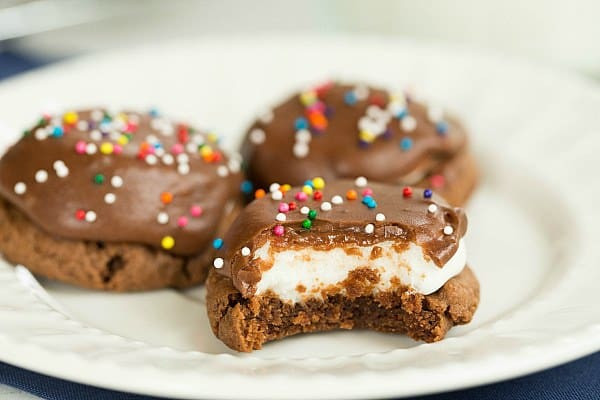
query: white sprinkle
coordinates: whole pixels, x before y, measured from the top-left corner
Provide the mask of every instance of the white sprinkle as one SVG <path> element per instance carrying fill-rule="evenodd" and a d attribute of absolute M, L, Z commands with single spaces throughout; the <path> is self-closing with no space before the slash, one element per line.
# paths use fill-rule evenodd
<path fill-rule="evenodd" d="M 85 219 L 86 221 L 91 223 L 95 222 L 95 221 L 97 217 L 96 213 L 93 211 L 87 211 L 85 215 Z"/>
<path fill-rule="evenodd" d="M 123 180 L 120 176 L 116 175 L 111 178 L 111 185 L 116 188 L 118 188 L 122 186 L 123 184 Z"/>
<path fill-rule="evenodd" d="M 69 169 L 65 166 L 64 166 L 55 170 L 56 174 L 59 178 L 63 178 L 68 176 L 69 174 Z"/>
<path fill-rule="evenodd" d="M 190 141 L 186 146 L 186 150 L 188 153 L 192 153 L 192 154 L 197 152 L 198 148 L 198 146 L 194 143 Z"/>
<path fill-rule="evenodd" d="M 172 124 L 170 122 L 166 122 L 165 125 L 164 125 L 159 129 L 161 133 L 165 136 L 172 136 L 174 132 L 174 128 Z"/>
<path fill-rule="evenodd" d="M 91 140 L 95 141 L 99 141 L 102 140 L 102 135 L 100 131 L 95 129 L 90 132 L 90 136 Z"/>
<path fill-rule="evenodd" d="M 416 129 L 417 123 L 416 119 L 409 115 L 402 118 L 402 119 L 400 123 L 401 127 L 403 130 L 408 132 L 412 131 Z"/>
<path fill-rule="evenodd" d="M 205 139 L 203 135 L 199 134 L 196 134 L 192 136 L 192 141 L 197 145 L 201 145 L 205 143 Z"/>
<path fill-rule="evenodd" d="M 312 135 L 309 131 L 305 129 L 301 129 L 296 132 L 296 137 L 295 135 L 296 142 L 303 143 L 308 143 L 312 140 Z"/>
<path fill-rule="evenodd" d="M 174 161 L 174 157 L 170 154 L 166 153 L 168 154 L 163 155 L 162 158 L 162 162 L 166 165 L 172 165 Z"/>
<path fill-rule="evenodd" d="M 238 173 L 241 169 L 241 164 L 239 160 L 233 158 L 229 160 L 228 165 L 229 170 L 233 173 Z"/>
<path fill-rule="evenodd" d="M 14 187 L 14 191 L 17 195 L 21 195 L 25 193 L 27 189 L 27 187 L 25 183 L 23 182 L 17 182 Z"/>
<path fill-rule="evenodd" d="M 287 214 L 282 213 L 278 213 L 276 216 L 276 220 L 280 222 L 285 222 L 287 218 L 286 215 Z"/>
<path fill-rule="evenodd" d="M 66 167 L 65 163 L 61 160 L 56 160 L 53 164 L 53 168 L 56 170 Z"/>
<path fill-rule="evenodd" d="M 247 247 L 243 247 L 241 250 L 242 257 L 243 256 L 249 256 L 251 252 L 249 248 Z"/>
<path fill-rule="evenodd" d="M 40 169 L 42 170 L 38 170 L 35 175 L 35 181 L 39 183 L 43 183 L 47 181 L 48 177 L 48 174 L 46 170 Z"/>
<path fill-rule="evenodd" d="M 154 154 L 158 157 L 162 157 L 165 153 L 165 152 L 164 148 L 160 147 L 156 148 L 155 147 Z"/>
<path fill-rule="evenodd" d="M 157 222 L 160 224 L 167 224 L 169 220 L 169 217 L 167 213 L 165 212 L 159 212 L 157 216 Z"/>
<path fill-rule="evenodd" d="M 150 143 L 150 144 L 154 144 L 154 143 L 158 142 L 158 137 L 157 139 L 156 135 L 151 134 L 146 136 L 146 141 Z"/>
<path fill-rule="evenodd" d="M 267 109 L 259 115 L 259 121 L 265 124 L 269 124 L 273 119 L 274 115 L 272 110 L 271 109 Z"/>
<path fill-rule="evenodd" d="M 130 113 L 128 116 L 128 118 L 129 122 L 130 122 L 137 125 L 138 123 L 139 125 L 140 118 L 138 114 Z"/>
<path fill-rule="evenodd" d="M 249 138 L 251 142 L 252 143 L 256 145 L 262 144 L 265 140 L 266 139 L 266 135 L 264 131 L 263 130 L 259 128 L 254 128 L 250 133 Z"/>
<path fill-rule="evenodd" d="M 227 167 L 224 165 L 219 165 L 221 166 L 217 167 L 217 172 L 218 176 L 223 177 L 225 177 L 229 175 L 229 171 Z"/>
<path fill-rule="evenodd" d="M 323 202 L 320 207 L 322 211 L 330 211 L 332 208 L 332 206 L 330 202 Z"/>
<path fill-rule="evenodd" d="M 359 85 L 354 88 L 354 93 L 357 99 L 358 100 L 362 100 L 366 99 L 369 93 L 369 90 L 367 86 L 363 85 Z"/>
<path fill-rule="evenodd" d="M 336 195 L 332 197 L 331 202 L 336 205 L 342 204 L 343 203 L 343 199 L 340 195 Z"/>
<path fill-rule="evenodd" d="M 189 163 L 189 157 L 188 155 L 184 153 L 181 153 L 177 155 L 177 162 L 180 163 Z"/>
<path fill-rule="evenodd" d="M 188 174 L 190 170 L 190 168 L 189 164 L 185 163 L 182 163 L 178 165 L 177 169 L 179 174 L 184 175 Z M 218 174 L 218 169 L 217 172 Z"/>
<path fill-rule="evenodd" d="M 428 211 L 431 213 L 435 213 L 438 209 L 437 205 L 435 204 L 430 204 L 428 207 Z"/>
<path fill-rule="evenodd" d="M 48 134 L 46 130 L 42 128 L 38 128 L 35 132 L 34 135 L 37 140 L 43 140 L 47 138 L 48 136 Z"/>
<path fill-rule="evenodd" d="M 305 206 L 303 206 L 300 210 L 301 214 L 307 215 L 309 212 L 310 211 L 309 207 Z"/>
<path fill-rule="evenodd" d="M 91 118 L 95 121 L 99 121 L 103 118 L 104 114 L 101 110 L 95 110 L 91 112 Z"/>
<path fill-rule="evenodd" d="M 105 193 L 104 199 L 105 203 L 109 204 L 113 204 L 116 200 L 116 195 L 112 193 L 107 193 L 106 195 Z"/>
<path fill-rule="evenodd" d="M 150 165 L 154 165 L 158 162 L 158 158 L 153 154 L 150 154 L 145 157 L 145 159 L 146 163 Z"/>
<path fill-rule="evenodd" d="M 269 187 L 269 192 L 271 192 L 272 193 L 280 190 L 280 184 L 276 183 L 272 183 Z"/>
<path fill-rule="evenodd" d="M 443 232 L 446 235 L 451 235 L 454 231 L 453 227 L 449 225 L 448 225 L 444 227 Z"/>
<path fill-rule="evenodd" d="M 97 151 L 97 146 L 93 143 L 88 143 L 86 146 L 86 154 L 91 155 L 95 154 Z"/>
<path fill-rule="evenodd" d="M 355 179 L 355 185 L 358 187 L 364 187 L 368 184 L 368 180 L 364 176 L 360 176 Z"/>
<path fill-rule="evenodd" d="M 283 197 L 283 193 L 281 191 L 277 190 L 277 191 L 271 193 L 271 196 L 273 200 L 281 200 Z"/>
<path fill-rule="evenodd" d="M 441 107 L 433 105 L 428 108 L 427 113 L 428 118 L 431 122 L 435 123 L 443 119 L 443 110 Z"/>
<path fill-rule="evenodd" d="M 374 225 L 372 224 L 367 224 L 364 229 L 365 233 L 370 234 L 372 234 L 374 231 Z"/>
<path fill-rule="evenodd" d="M 377 213 L 375 219 L 377 220 L 375 221 L 381 222 L 386 220 L 384 219 L 386 219 L 384 214 L 382 213 Z"/>
<path fill-rule="evenodd" d="M 219 258 L 215 258 L 213 262 L 213 266 L 218 269 L 222 268 L 224 266 L 224 262 L 223 258 L 217 257 Z"/>
<path fill-rule="evenodd" d="M 293 147 L 293 155 L 297 158 L 304 158 L 308 155 L 309 151 L 309 148 L 307 144 L 302 142 L 296 142 Z"/>

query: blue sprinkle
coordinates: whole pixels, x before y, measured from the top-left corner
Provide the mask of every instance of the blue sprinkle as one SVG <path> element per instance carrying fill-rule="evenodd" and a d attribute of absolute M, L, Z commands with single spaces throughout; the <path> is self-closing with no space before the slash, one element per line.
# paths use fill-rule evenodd
<path fill-rule="evenodd" d="M 372 209 L 377 207 L 377 204 L 375 200 L 374 200 L 370 201 L 370 202 L 366 204 L 369 209 Z"/>
<path fill-rule="evenodd" d="M 400 146 L 403 151 L 407 151 L 411 149 L 413 145 L 413 141 L 412 139 L 408 137 L 405 137 L 401 139 Z"/>
<path fill-rule="evenodd" d="M 314 189 L 314 185 L 312 181 L 313 180 L 306 180 L 303 185 L 304 186 L 309 186 Z"/>
<path fill-rule="evenodd" d="M 63 128 L 60 126 L 56 126 L 53 128 L 52 135 L 54 137 L 62 137 L 64 133 Z"/>
<path fill-rule="evenodd" d="M 364 204 L 368 204 L 370 202 L 374 201 L 372 197 L 368 195 L 363 197 L 362 202 Z"/>
<path fill-rule="evenodd" d="M 151 108 L 149 112 L 149 115 L 153 117 L 158 117 L 159 115 L 159 113 L 157 109 L 155 108 Z"/>
<path fill-rule="evenodd" d="M 432 191 L 429 189 L 425 189 L 423 193 L 424 198 L 428 199 L 432 197 Z"/>
<path fill-rule="evenodd" d="M 403 108 L 396 114 L 396 118 L 401 119 L 402 119 L 408 115 L 408 110 L 405 108 Z"/>
<path fill-rule="evenodd" d="M 346 104 L 351 105 L 352 105 L 356 104 L 357 100 L 356 96 L 354 92 L 355 91 L 347 91 L 344 96 L 344 100 Z"/>
<path fill-rule="evenodd" d="M 241 183 L 240 188 L 241 192 L 247 194 L 253 193 L 252 192 L 253 190 L 253 186 L 252 182 L 248 180 L 245 180 Z"/>
<path fill-rule="evenodd" d="M 223 239 L 219 238 L 217 238 L 213 240 L 213 248 L 217 249 L 217 250 L 222 248 L 224 241 L 223 243 Z"/>
<path fill-rule="evenodd" d="M 153 147 L 156 149 L 158 149 L 162 147 L 162 144 L 159 142 L 157 142 L 153 144 Z"/>
<path fill-rule="evenodd" d="M 445 135 L 448 131 L 448 124 L 444 121 L 439 121 L 438 123 L 437 121 L 436 128 L 437 132 L 441 135 Z"/>
<path fill-rule="evenodd" d="M 307 119 L 303 117 L 298 117 L 295 121 L 294 125 L 296 130 L 307 129 L 309 126 Z"/>

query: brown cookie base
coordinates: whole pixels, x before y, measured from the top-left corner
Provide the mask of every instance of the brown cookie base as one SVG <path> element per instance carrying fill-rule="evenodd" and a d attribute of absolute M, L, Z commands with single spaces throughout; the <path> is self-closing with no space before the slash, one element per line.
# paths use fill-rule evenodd
<path fill-rule="evenodd" d="M 132 291 L 149 290 L 167 287 L 185 288 L 205 281 L 212 258 L 212 248 L 198 255 L 186 257 L 172 254 L 149 246 L 129 243 L 115 243 L 72 240 L 56 237 L 42 230 L 20 211 L 4 200 L 0 200 L 0 251 L 8 261 L 24 265 L 35 274 L 86 288 L 116 291 Z"/>
<path fill-rule="evenodd" d="M 370 329 L 382 332 L 403 333 L 416 340 L 431 342 L 442 340 L 452 326 L 470 322 L 478 305 L 479 299 L 479 283 L 471 270 L 467 266 L 461 273 L 447 282 L 441 289 L 430 295 L 415 294 L 405 290 L 390 292 L 374 296 L 362 296 L 352 299 L 338 294 L 328 297 L 326 301 L 312 300 L 302 304 L 293 304 L 284 303 L 275 296 L 256 296 L 249 299 L 243 298 L 238 290 L 233 287 L 230 279 L 210 270 L 207 282 L 207 310 L 212 329 L 215 335 L 228 346 L 234 350 L 248 352 L 261 348 L 264 343 L 300 333 L 341 329 Z"/>
<path fill-rule="evenodd" d="M 463 206 L 467 202 L 476 186 L 478 181 L 479 174 L 476 162 L 474 158 L 469 151 L 464 150 L 440 166 L 429 176 L 416 185 L 420 187 L 428 187 L 432 189 L 447 200 L 449 204 L 456 206 Z M 432 187 L 431 176 L 437 174 L 444 176 L 444 185 L 439 188 Z"/>

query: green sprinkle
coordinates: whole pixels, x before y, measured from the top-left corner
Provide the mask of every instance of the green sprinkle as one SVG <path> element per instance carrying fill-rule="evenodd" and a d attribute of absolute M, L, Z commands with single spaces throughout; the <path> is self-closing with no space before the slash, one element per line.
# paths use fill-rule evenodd
<path fill-rule="evenodd" d="M 23 132 L 23 136 L 27 136 L 31 134 L 31 131 L 30 130 L 26 130 Z"/>
<path fill-rule="evenodd" d="M 302 227 L 305 229 L 310 229 L 312 227 L 312 223 L 310 219 L 304 219 L 302 223 Z"/>
<path fill-rule="evenodd" d="M 94 183 L 99 185 L 104 183 L 105 178 L 104 175 L 100 174 L 96 174 L 94 177 Z"/>
<path fill-rule="evenodd" d="M 311 220 L 314 220 L 317 216 L 317 211 L 313 209 L 314 210 L 310 210 L 308 214 L 308 218 Z"/>

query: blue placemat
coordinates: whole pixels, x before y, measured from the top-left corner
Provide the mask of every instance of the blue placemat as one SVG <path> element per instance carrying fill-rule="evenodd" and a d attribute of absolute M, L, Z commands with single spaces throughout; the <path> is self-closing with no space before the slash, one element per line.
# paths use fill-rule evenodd
<path fill-rule="evenodd" d="M 600 352 L 567 364 L 539 373 L 508 381 L 455 392 L 419 397 L 413 400 L 464 400 L 468 399 L 487 400 L 505 399 L 518 400 L 575 400 L 600 400 Z M 58 379 L 18 368 L 4 363 L 0 363 L 0 383 L 15 387 L 48 400 L 149 400 L 157 398 L 112 391 Z M 350 386 L 347 391 L 353 391 Z"/>

